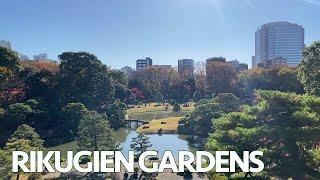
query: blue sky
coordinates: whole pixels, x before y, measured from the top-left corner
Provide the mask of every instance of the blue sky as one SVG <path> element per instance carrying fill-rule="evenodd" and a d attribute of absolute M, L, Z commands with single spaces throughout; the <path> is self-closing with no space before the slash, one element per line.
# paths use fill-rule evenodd
<path fill-rule="evenodd" d="M 262 24 L 274 21 L 288 21 L 302 25 L 305 29 L 305 37 L 307 45 L 316 40 L 320 40 L 320 0 L 89 0 L 0 0 L 0 39 L 10 40 L 13 48 L 18 51 L 31 57 L 35 54 L 46 52 L 51 59 L 56 59 L 58 55 L 65 51 L 86 51 L 96 54 L 101 61 L 115 69 L 126 65 L 134 66 L 136 58 L 150 57 L 154 60 L 154 64 L 169 64 L 176 65 L 179 58 L 192 58 L 198 61 L 202 61 L 209 57 L 218 56 L 223 56 L 229 59 L 236 59 L 251 64 L 251 57 L 254 53 L 254 32 Z"/>

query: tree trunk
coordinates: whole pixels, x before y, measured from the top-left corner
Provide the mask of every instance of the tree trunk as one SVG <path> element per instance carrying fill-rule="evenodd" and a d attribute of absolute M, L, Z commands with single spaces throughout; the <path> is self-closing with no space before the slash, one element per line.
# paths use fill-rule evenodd
<path fill-rule="evenodd" d="M 20 174 L 18 171 L 17 175 L 16 180 L 19 180 Z"/>

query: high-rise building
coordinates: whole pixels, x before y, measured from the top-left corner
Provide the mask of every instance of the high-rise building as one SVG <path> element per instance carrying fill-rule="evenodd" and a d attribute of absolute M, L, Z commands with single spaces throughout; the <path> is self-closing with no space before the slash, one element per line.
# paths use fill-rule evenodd
<path fill-rule="evenodd" d="M 187 77 L 189 77 L 189 78 L 194 76 L 194 60 L 192 59 L 180 59 L 182 60 L 178 60 L 178 71 L 179 75 Z"/>
<path fill-rule="evenodd" d="M 265 63 L 261 63 L 257 64 L 257 67 L 264 68 L 275 67 L 279 67 L 287 65 L 287 59 L 280 57 L 275 57 L 277 58 L 268 59 Z"/>
<path fill-rule="evenodd" d="M 136 60 L 136 70 L 138 71 L 150 66 L 152 66 L 152 59 L 148 57 L 144 59 L 140 59 Z"/>
<path fill-rule="evenodd" d="M 236 58 L 235 60 L 229 61 L 226 63 L 233 65 L 236 69 L 238 71 L 244 71 L 248 70 L 248 64 L 243 63 L 239 62 Z"/>
<path fill-rule="evenodd" d="M 11 49 L 11 45 L 10 41 L 2 40 L 0 40 L 0 47 L 4 47 L 10 49 Z"/>
<path fill-rule="evenodd" d="M 287 65 L 291 66 L 295 66 L 299 64 L 302 58 L 302 51 L 304 47 L 304 29 L 302 26 L 288 22 L 274 22 L 272 23 L 268 23 L 263 25 L 256 31 L 255 36 L 255 53 L 254 64 L 251 66 L 254 67 L 261 63 L 266 63 L 270 59 L 279 58 L 283 58 L 287 60 Z"/>
<path fill-rule="evenodd" d="M 255 56 L 252 56 L 252 68 L 256 68 L 257 66 L 256 59 L 255 61 Z"/>
<path fill-rule="evenodd" d="M 48 55 L 45 53 L 41 53 L 38 55 L 34 55 L 34 60 L 47 60 L 48 59 Z"/>
<path fill-rule="evenodd" d="M 127 75 L 128 76 L 130 76 L 132 74 L 133 70 L 134 69 L 128 66 L 125 66 L 121 68 L 121 71 Z"/>

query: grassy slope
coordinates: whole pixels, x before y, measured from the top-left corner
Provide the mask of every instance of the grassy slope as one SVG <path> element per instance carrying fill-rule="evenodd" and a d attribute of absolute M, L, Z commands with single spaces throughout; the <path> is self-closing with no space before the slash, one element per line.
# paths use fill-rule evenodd
<path fill-rule="evenodd" d="M 181 118 L 184 118 L 182 117 L 168 117 L 170 118 L 157 119 L 150 121 L 150 123 L 144 125 L 137 128 L 137 132 L 142 133 L 150 134 L 154 133 L 158 133 L 159 129 L 162 129 L 162 133 L 173 133 L 177 132 L 178 123 Z M 161 124 L 161 122 L 165 123 L 166 124 Z M 149 128 L 146 128 L 147 127 Z"/>
<path fill-rule="evenodd" d="M 194 104 L 192 103 L 191 102 L 189 107 L 182 107 L 181 105 L 181 110 L 180 112 L 176 112 L 172 111 L 173 108 L 170 104 L 168 110 L 169 111 L 165 111 L 165 107 L 164 105 L 158 106 L 154 106 L 157 104 L 155 103 L 149 103 L 151 104 L 147 104 L 147 106 L 141 105 L 127 110 L 127 112 L 128 116 L 132 119 L 139 119 L 146 120 L 150 121 L 154 119 L 166 118 L 173 117 L 182 117 L 189 113 L 190 111 L 194 110 Z"/>
<path fill-rule="evenodd" d="M 145 112 L 150 112 L 165 111 L 165 106 L 163 105 L 157 106 L 157 103 L 150 103 L 146 105 L 146 108 L 144 105 L 140 105 L 130 109 L 127 110 L 128 114 L 131 114 Z M 181 105 L 181 111 L 190 111 L 194 110 L 194 103 L 188 103 L 191 105 L 188 107 L 182 107 Z M 172 111 L 173 107 L 174 106 L 169 105 L 168 111 Z"/>

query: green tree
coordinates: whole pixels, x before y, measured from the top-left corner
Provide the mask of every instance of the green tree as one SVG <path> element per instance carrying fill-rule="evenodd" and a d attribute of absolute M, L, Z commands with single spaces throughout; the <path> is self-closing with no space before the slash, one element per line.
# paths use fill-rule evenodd
<path fill-rule="evenodd" d="M 4 125 L 10 129 L 15 128 L 20 125 L 23 124 L 27 124 L 32 126 L 37 129 L 40 129 L 46 127 L 48 122 L 49 122 L 50 117 L 49 116 L 48 110 L 45 103 L 42 102 L 44 101 L 39 101 L 32 99 L 30 99 L 23 103 L 19 103 L 11 104 L 7 109 L 5 115 L 5 121 Z"/>
<path fill-rule="evenodd" d="M 125 124 L 125 117 L 127 108 L 126 104 L 119 101 L 116 101 L 110 105 L 109 106 L 107 110 L 107 116 L 110 123 L 110 126 L 115 129 L 119 129 L 119 128 L 124 126 Z"/>
<path fill-rule="evenodd" d="M 220 93 L 216 98 L 217 102 L 221 108 L 225 113 L 233 112 L 234 111 L 238 111 L 240 107 L 240 103 L 239 98 L 238 98 L 232 93 Z"/>
<path fill-rule="evenodd" d="M 112 70 L 111 72 L 111 76 L 113 80 L 115 83 L 115 98 L 120 100 L 123 101 L 128 101 L 130 97 L 131 92 L 130 91 L 128 88 L 128 84 L 129 82 L 128 77 L 124 72 L 117 70 Z"/>
<path fill-rule="evenodd" d="M 156 100 L 158 105 L 161 105 L 159 104 L 163 103 L 164 100 L 164 96 L 160 93 L 162 92 L 158 92 L 156 95 Z"/>
<path fill-rule="evenodd" d="M 302 61 L 299 66 L 299 71 L 298 76 L 303 85 L 306 92 L 312 94 L 319 96 L 320 96 L 320 71 L 319 73 L 320 65 L 320 41 L 316 41 L 318 42 L 315 42 L 304 50 L 303 52 L 303 56 Z"/>
<path fill-rule="evenodd" d="M 139 133 L 137 136 L 137 137 L 132 138 L 131 142 L 132 142 L 131 146 L 129 147 L 135 151 L 137 156 L 141 155 L 144 152 L 149 148 L 153 146 L 152 145 L 149 140 L 149 137 L 148 137 L 143 134 Z"/>
<path fill-rule="evenodd" d="M 1 161 L 7 161 L 4 165 L 5 170 L 7 171 L 7 175 L 9 176 L 13 176 L 14 175 L 11 170 L 12 162 L 12 158 L 11 156 L 13 151 L 23 151 L 27 153 L 31 151 L 38 151 L 43 149 L 43 141 L 33 128 L 25 124 L 24 124 L 20 126 L 19 126 L 17 130 L 13 133 L 11 137 L 6 144 L 6 145 L 3 152 L 2 150 L 2 157 L 0 157 Z M 18 171 L 18 173 L 16 173 L 16 179 L 19 179 L 21 172 L 22 171 Z"/>
<path fill-rule="evenodd" d="M 87 107 L 102 113 L 106 111 L 105 107 L 106 108 L 109 103 L 113 102 L 115 93 L 114 82 L 111 76 L 111 73 L 109 68 L 101 63 L 101 62 L 95 55 L 84 52 L 65 52 L 59 55 L 61 62 L 59 66 L 60 70 L 60 88 L 63 99 L 66 103 L 73 102 L 78 102 L 82 103 Z"/>
<path fill-rule="evenodd" d="M 226 150 L 235 150 L 241 155 L 244 150 L 254 151 L 259 150 L 264 152 L 262 159 L 265 165 L 265 171 L 269 176 L 284 179 L 292 178 L 295 179 L 318 179 L 320 176 L 319 166 L 313 166 L 319 164 L 319 151 L 317 148 L 320 137 L 320 112 L 318 107 L 320 107 L 320 98 L 314 96 L 302 95 L 298 95 L 294 93 L 288 93 L 277 91 L 256 91 L 258 104 L 251 107 L 244 108 L 242 112 L 232 112 L 214 121 L 213 126 L 215 130 L 208 139 L 207 148 L 209 151 Z"/>
<path fill-rule="evenodd" d="M 18 54 L 10 49 L 4 47 L 0 47 L 0 67 L 5 67 L 12 71 L 13 72 L 17 72 L 15 71 L 19 70 L 19 58 Z"/>
<path fill-rule="evenodd" d="M 32 113 L 33 112 L 32 108 L 28 105 L 24 103 L 17 103 L 10 105 L 6 111 L 5 115 L 6 119 L 6 123 L 10 128 L 14 127 L 18 127 L 16 126 L 23 123 L 26 123 L 28 118 Z"/>
<path fill-rule="evenodd" d="M 240 97 L 251 97 L 254 90 L 258 89 L 265 90 L 277 90 L 285 92 L 294 92 L 299 94 L 303 93 L 303 87 L 297 76 L 298 72 L 296 68 L 281 66 L 283 67 L 271 68 L 254 68 L 244 72 L 240 74 L 239 79 L 237 85 L 237 90 L 238 88 L 237 95 Z"/>
<path fill-rule="evenodd" d="M 30 72 L 27 76 L 24 82 L 26 87 L 26 94 L 27 98 L 34 98 L 36 99 L 41 98 L 45 100 L 47 102 L 51 104 L 51 106 L 58 106 L 60 105 L 59 100 L 60 100 L 59 93 L 57 88 L 58 84 L 58 76 L 56 72 L 52 72 L 47 70 L 41 70 L 37 72 Z"/>
<path fill-rule="evenodd" d="M 64 126 L 63 126 L 69 133 L 72 138 L 72 139 L 76 137 L 77 133 L 77 129 L 79 124 L 79 121 L 84 118 L 85 115 L 89 112 L 85 106 L 81 103 L 69 103 L 64 107 L 62 111 L 62 115 L 64 119 L 64 123 L 63 121 Z"/>
<path fill-rule="evenodd" d="M 80 150 L 99 151 L 105 150 L 114 150 L 118 147 L 115 140 L 114 141 L 113 132 L 109 125 L 107 118 L 105 116 L 94 111 L 89 111 L 91 112 L 86 113 L 84 117 L 80 120 L 78 128 L 78 135 L 77 142 L 80 148 Z"/>
<path fill-rule="evenodd" d="M 206 71 L 206 75 L 207 89 L 210 94 L 214 94 L 216 95 L 220 93 L 231 93 L 235 91 L 235 85 L 237 81 L 237 72 L 235 67 L 225 62 L 215 61 L 207 61 Z"/>
<path fill-rule="evenodd" d="M 173 105 L 173 110 L 174 112 L 178 112 L 181 111 L 181 108 L 179 103 L 175 102 Z"/>
<path fill-rule="evenodd" d="M 199 91 L 195 91 L 193 95 L 193 102 L 198 102 L 201 98 L 201 93 Z"/>
<path fill-rule="evenodd" d="M 189 116 L 183 119 L 180 124 L 179 131 L 184 133 L 193 134 L 199 135 L 203 137 L 207 137 L 209 133 L 213 132 L 214 130 L 212 125 L 212 121 L 213 121 L 221 116 L 222 112 L 220 107 L 219 104 L 210 102 L 209 103 L 200 105 L 196 107 L 196 109 L 192 112 L 191 112 Z"/>
<path fill-rule="evenodd" d="M 2 85 L 2 83 L 9 80 L 12 76 L 12 71 L 9 69 L 5 67 L 0 67 L 0 85 Z"/>

